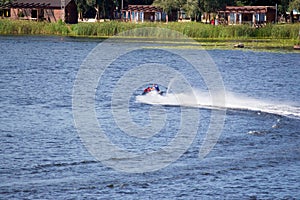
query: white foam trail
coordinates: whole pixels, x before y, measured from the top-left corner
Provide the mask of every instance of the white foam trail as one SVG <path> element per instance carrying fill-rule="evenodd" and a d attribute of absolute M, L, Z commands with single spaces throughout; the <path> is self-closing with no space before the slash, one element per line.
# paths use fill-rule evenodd
<path fill-rule="evenodd" d="M 248 110 L 254 111 L 268 113 L 300 119 L 300 106 L 294 106 L 282 103 L 274 103 L 270 101 L 256 99 L 228 92 L 226 94 L 226 100 L 225 109 Z M 167 93 L 164 97 L 156 93 L 152 93 L 145 95 L 141 95 L 136 97 L 136 101 L 142 103 L 156 105 L 184 106 L 188 106 L 193 107 L 215 109 L 220 109 L 220 107 L 214 105 L 208 92 L 195 91 L 194 94 L 184 94 L 184 93 L 179 94 Z M 195 93 L 197 102 L 191 100 Z"/>
<path fill-rule="evenodd" d="M 170 90 L 171 86 L 175 80 L 176 80 L 177 76 L 174 78 L 172 78 L 168 85 L 166 93 L 167 95 L 169 92 L 169 88 Z"/>
<path fill-rule="evenodd" d="M 230 109 L 235 109 L 248 110 L 261 112 L 274 114 L 284 116 L 300 119 L 300 107 L 298 106 L 293 106 L 283 103 L 276 103 L 269 101 L 265 100 L 261 100 L 248 97 L 231 93 L 227 93 L 226 96 L 226 107 Z"/>

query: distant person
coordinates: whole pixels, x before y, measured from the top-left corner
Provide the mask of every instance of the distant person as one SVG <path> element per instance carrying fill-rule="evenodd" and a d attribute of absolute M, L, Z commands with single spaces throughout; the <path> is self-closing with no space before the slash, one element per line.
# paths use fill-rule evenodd
<path fill-rule="evenodd" d="M 215 22 L 216 27 L 219 23 L 217 18 L 215 21 Z"/>
<path fill-rule="evenodd" d="M 153 84 L 150 88 L 150 86 L 145 89 L 144 88 L 143 94 L 146 94 L 152 91 L 156 91 L 160 94 L 164 93 L 160 91 L 158 84 Z"/>
<path fill-rule="evenodd" d="M 151 87 L 146 87 L 148 88 L 144 89 L 144 93 L 147 93 L 151 91 Z"/>
<path fill-rule="evenodd" d="M 161 92 L 160 91 L 158 84 L 154 84 L 153 87 L 157 92 Z"/>

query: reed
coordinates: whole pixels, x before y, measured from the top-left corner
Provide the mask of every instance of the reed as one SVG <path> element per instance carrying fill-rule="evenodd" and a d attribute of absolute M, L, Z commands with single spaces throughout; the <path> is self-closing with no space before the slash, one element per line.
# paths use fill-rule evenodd
<path fill-rule="evenodd" d="M 39 35 L 43 34 L 50 35 L 68 35 L 70 31 L 69 30 L 68 26 L 60 21 L 56 23 L 38 22 L 34 21 L 22 20 L 0 20 L 0 34 L 9 34 L 30 35 Z"/>
<path fill-rule="evenodd" d="M 22 20 L 12 20 L 0 19 L 0 34 L 32 34 L 61 35 L 82 36 L 105 37 L 109 37 L 125 31 L 131 30 L 135 28 L 156 27 L 165 28 L 177 31 L 189 37 L 194 38 L 223 39 L 223 40 L 234 39 L 265 38 L 272 39 L 286 39 L 297 40 L 299 32 L 299 24 L 293 24 L 277 25 L 269 24 L 264 27 L 258 28 L 253 28 L 248 25 L 225 26 L 221 25 L 217 26 L 213 26 L 209 24 L 205 24 L 194 22 L 184 23 L 174 22 L 170 22 L 167 24 L 162 22 L 150 23 L 152 22 L 136 23 L 114 21 L 89 23 L 80 23 L 72 25 L 65 24 L 61 20 L 56 23 L 41 22 Z M 153 34 L 162 34 L 160 33 L 145 33 L 145 37 L 153 36 Z"/>

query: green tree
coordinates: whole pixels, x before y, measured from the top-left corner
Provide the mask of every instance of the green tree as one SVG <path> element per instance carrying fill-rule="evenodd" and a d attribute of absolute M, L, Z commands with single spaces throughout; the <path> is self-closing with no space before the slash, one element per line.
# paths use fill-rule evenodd
<path fill-rule="evenodd" d="M 153 5 L 156 6 L 160 7 L 165 12 L 168 14 L 170 14 L 173 8 L 174 9 L 178 9 L 180 7 L 178 3 L 178 1 L 174 0 L 176 1 L 170 0 L 154 0 Z"/>
<path fill-rule="evenodd" d="M 126 1 L 126 3 L 134 5 L 151 5 L 153 2 L 153 0 L 141 0 L 143 1 L 139 0 L 127 0 L 127 1 L 125 0 L 124 3 Z"/>
<path fill-rule="evenodd" d="M 228 0 L 199 0 L 199 6 L 201 11 L 204 12 L 217 12 L 217 11 L 225 9 L 226 6 L 235 5 L 235 1 L 234 4 L 232 1 Z"/>
<path fill-rule="evenodd" d="M 6 8 L 6 5 L 12 1 L 10 0 L 0 0 L 0 17 L 3 16 L 4 18 L 5 14 L 4 15 L 5 12 L 1 9 Z"/>
<path fill-rule="evenodd" d="M 90 10 L 94 10 L 95 2 L 96 4 L 95 0 L 76 0 L 77 8 L 79 16 L 80 19 L 82 20 L 87 14 L 88 13 L 92 11 Z"/>
<path fill-rule="evenodd" d="M 300 0 L 292 0 L 294 1 L 290 2 L 289 7 L 290 12 L 291 22 L 294 23 L 293 10 L 295 10 L 299 12 L 300 10 Z"/>
<path fill-rule="evenodd" d="M 166 13 L 166 21 L 168 21 L 169 17 L 168 17 L 172 12 L 172 10 L 179 10 L 179 9 L 181 6 L 181 1 L 179 0 L 154 0 L 153 4 L 152 5 L 159 7 Z"/>
<path fill-rule="evenodd" d="M 235 5 L 238 6 L 243 6 L 247 5 L 247 1 L 243 0 L 239 0 L 235 2 Z"/>
<path fill-rule="evenodd" d="M 10 0 L 0 0 L 0 7 L 4 6 L 6 4 L 10 3 L 12 1 Z"/>
<path fill-rule="evenodd" d="M 199 7 L 198 0 L 186 0 L 182 8 L 184 9 L 182 10 L 185 10 L 187 15 L 191 18 L 195 18 L 196 19 L 198 14 L 200 13 L 200 9 Z"/>
<path fill-rule="evenodd" d="M 299 12 L 300 12 L 300 0 L 293 0 L 291 3 L 290 1 L 289 8 L 290 11 L 295 10 Z"/>
<path fill-rule="evenodd" d="M 121 4 L 121 0 L 76 0 L 77 5 L 80 18 L 88 13 L 93 13 L 92 11 L 96 12 L 96 17 L 97 19 L 104 18 L 108 18 L 112 19 L 114 13 L 112 13 L 116 10 L 117 6 L 119 10 Z"/>

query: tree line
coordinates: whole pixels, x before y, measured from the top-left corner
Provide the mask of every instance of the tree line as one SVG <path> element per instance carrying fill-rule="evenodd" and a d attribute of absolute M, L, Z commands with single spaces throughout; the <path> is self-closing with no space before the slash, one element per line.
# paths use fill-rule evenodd
<path fill-rule="evenodd" d="M 277 5 L 278 10 L 278 14 L 286 15 L 286 12 L 291 12 L 292 10 L 296 10 L 300 13 L 300 0 L 263 0 L 265 1 L 257 0 L 75 0 L 78 6 L 78 11 L 84 16 L 92 13 L 92 14 L 98 18 L 113 18 L 115 13 L 116 12 L 120 12 L 122 7 L 125 8 L 129 5 L 154 5 L 162 8 L 164 12 L 169 13 L 175 10 L 184 10 L 188 16 L 196 16 L 205 13 L 216 12 L 220 10 L 224 10 L 226 6 L 273 6 Z"/>
<path fill-rule="evenodd" d="M 129 5 L 153 5 L 158 6 L 164 10 L 164 12 L 169 13 L 173 10 L 184 10 L 188 16 L 195 16 L 205 12 L 209 13 L 211 12 L 215 12 L 219 10 L 224 10 L 226 6 L 273 6 L 277 5 L 278 10 L 278 14 L 285 15 L 287 11 L 288 13 L 295 9 L 300 13 L 300 0 L 263 0 L 265 1 L 257 0 L 75 0 L 81 18 L 86 17 L 96 16 L 97 19 L 104 18 L 109 18 L 111 19 L 117 17 L 117 13 L 120 13 L 122 7 L 125 8 Z M 5 4 L 14 0 L 0 0 L 0 7 Z"/>

